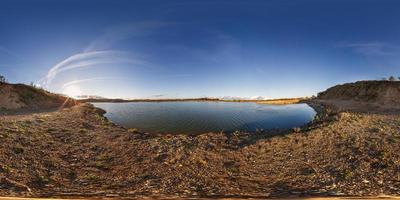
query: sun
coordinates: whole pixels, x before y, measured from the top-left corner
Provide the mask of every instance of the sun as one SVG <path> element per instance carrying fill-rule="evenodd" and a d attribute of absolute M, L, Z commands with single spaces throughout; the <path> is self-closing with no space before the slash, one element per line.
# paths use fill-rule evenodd
<path fill-rule="evenodd" d="M 70 97 L 74 98 L 79 96 L 82 95 L 82 91 L 81 90 L 78 86 L 73 85 L 69 85 L 71 86 L 67 86 L 66 89 L 65 87 L 62 93 Z"/>

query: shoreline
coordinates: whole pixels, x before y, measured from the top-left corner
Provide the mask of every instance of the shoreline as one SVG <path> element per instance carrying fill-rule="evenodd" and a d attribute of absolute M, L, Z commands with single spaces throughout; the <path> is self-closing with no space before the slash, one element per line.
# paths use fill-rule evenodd
<path fill-rule="evenodd" d="M 28 115 L 22 119 L 14 118 L 0 122 L 0 136 L 6 145 L 0 149 L 6 155 L 13 155 L 16 160 L 3 160 L 10 157 L 0 157 L 0 163 L 6 163 L 7 167 L 1 164 L 0 170 L 7 170 L 6 175 L 0 182 L 10 184 L 10 189 L 4 190 L 0 189 L 0 194 L 4 196 L 9 192 L 15 192 L 21 196 L 55 196 L 72 191 L 79 196 L 99 193 L 95 197 L 104 197 L 111 195 L 134 197 L 138 195 L 152 196 L 158 194 L 165 196 L 177 194 L 181 198 L 192 197 L 205 198 L 210 196 L 231 197 L 260 196 L 264 197 L 333 196 L 349 195 L 354 196 L 376 195 L 383 187 L 379 185 L 380 177 L 387 181 L 388 177 L 392 177 L 396 166 L 384 164 L 386 170 L 377 174 L 376 168 L 348 171 L 347 167 L 359 162 L 374 166 L 378 157 L 371 157 L 364 161 L 364 156 L 375 156 L 373 146 L 359 147 L 363 156 L 358 156 L 357 152 L 350 151 L 354 145 L 364 145 L 379 138 L 378 147 L 386 150 L 385 156 L 392 155 L 380 162 L 387 163 L 395 162 L 399 147 L 396 138 L 387 133 L 375 138 L 374 133 L 382 128 L 371 128 L 371 124 L 382 124 L 386 130 L 397 130 L 397 124 L 400 120 L 396 116 L 342 112 L 337 113 L 319 102 L 309 101 L 308 104 L 318 111 L 318 118 L 310 124 L 300 129 L 261 134 L 239 133 L 207 133 L 196 135 L 151 134 L 128 129 L 107 120 L 104 116 L 104 111 L 88 104 L 83 104 L 51 113 Z M 387 183 L 384 194 L 400 195 L 400 191 L 389 189 L 394 183 Z M 68 169 L 74 169 L 72 180 L 64 181 L 63 174 L 69 174 Z M 25 166 L 19 161 L 24 160 L 35 160 L 40 162 L 30 166 Z M 51 169 L 53 175 L 47 175 L 49 161 L 54 166 L 64 166 Z M 39 176 L 29 172 L 30 168 L 38 169 Z M 292 186 L 281 191 L 282 183 Z M 37 160 L 37 152 L 43 152 L 42 159 Z M 386 143 L 387 137 L 397 142 Z M 162 184 L 178 180 L 178 184 Z M 360 142 L 354 142 L 355 133 Z M 33 194 L 26 192 L 25 185 Z M 35 142 L 25 143 L 33 138 Z M 113 189 L 103 189 L 113 185 Z M 338 136 L 337 130 L 343 130 Z M 333 186 L 340 184 L 340 188 Z M 358 175 L 347 174 L 351 172 Z"/>
<path fill-rule="evenodd" d="M 265 198 L 320 197 L 339 197 L 346 196 L 359 197 L 374 196 L 382 194 L 393 195 L 400 195 L 400 134 L 397 130 L 400 126 L 400 110 L 396 110 L 396 98 L 389 97 L 373 100 L 363 96 L 366 92 L 360 92 L 359 99 L 364 99 L 364 103 L 339 98 L 342 88 L 324 94 L 326 98 L 298 99 L 278 99 L 263 102 L 272 104 L 306 103 L 317 112 L 316 118 L 305 126 L 288 130 L 269 130 L 257 133 L 239 132 L 224 132 L 195 134 L 157 134 L 128 129 L 112 122 L 104 116 L 105 111 L 83 102 L 75 106 L 68 105 L 64 108 L 53 112 L 28 112 L 17 115 L 1 116 L 0 125 L 0 175 L 0 196 L 50 197 L 69 196 L 97 198 L 166 197 L 195 198 L 223 197 L 230 198 L 261 197 Z M 35 98 L 29 98 L 20 91 L 15 91 L 8 94 L 24 100 L 15 105 L 28 108 L 38 108 L 51 102 L 66 103 L 64 98 L 29 87 L 20 89 L 29 91 Z M 153 101 L 202 101 L 223 102 L 215 99 L 166 99 Z M 13 98 L 4 98 L 6 103 L 15 103 Z M 254 100 L 228 102 L 262 102 Z M 41 101 L 42 94 L 48 97 Z"/>
<path fill-rule="evenodd" d="M 302 97 L 300 98 L 281 98 L 277 99 L 261 100 L 233 100 L 215 99 L 205 98 L 183 99 L 136 99 L 132 100 L 116 99 L 79 99 L 76 101 L 83 103 L 119 103 L 140 102 L 232 102 L 245 103 L 249 103 L 249 102 L 262 104 L 281 105 L 292 104 L 301 103 L 306 100 L 308 100 L 311 98 Z"/>

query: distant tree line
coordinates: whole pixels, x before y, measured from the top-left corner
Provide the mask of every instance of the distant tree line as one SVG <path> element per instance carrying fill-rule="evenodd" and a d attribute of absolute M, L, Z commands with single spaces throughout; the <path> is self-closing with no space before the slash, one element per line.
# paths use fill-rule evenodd
<path fill-rule="evenodd" d="M 7 83 L 7 82 L 6 78 L 2 75 L 0 75 L 0 83 Z"/>

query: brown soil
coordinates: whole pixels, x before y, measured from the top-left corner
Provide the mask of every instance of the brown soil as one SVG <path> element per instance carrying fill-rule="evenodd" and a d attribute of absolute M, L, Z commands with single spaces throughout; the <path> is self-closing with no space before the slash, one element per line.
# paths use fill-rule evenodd
<path fill-rule="evenodd" d="M 126 129 L 110 122 L 103 116 L 104 112 L 87 103 L 58 111 L 14 116 L 0 116 L 0 187 L 0 196 L 45 196 L 66 197 L 76 196 L 141 197 L 145 196 L 160 197 L 249 197 L 342 196 L 400 195 L 400 121 L 399 112 L 384 112 L 378 109 L 375 113 L 364 112 L 368 109 L 354 111 L 340 107 L 343 103 L 333 100 L 316 99 L 307 101 L 320 112 L 311 125 L 291 131 L 279 131 L 250 134 L 237 132 L 231 133 L 208 133 L 197 135 L 158 135 L 139 132 L 133 129 Z"/>
<path fill-rule="evenodd" d="M 102 116 L 103 111 L 86 104 L 56 112 L 21 116 L 17 118 L 10 116 L 2 117 L 0 124 L 0 164 L 0 195 L 51 196 L 75 195 L 82 196 L 103 196 L 111 194 L 125 196 L 191 196 L 214 197 L 260 197 L 302 195 L 357 195 L 400 194 L 400 125 L 400 119 L 397 115 L 371 114 L 344 112 L 337 114 L 321 113 L 319 118 L 324 118 L 310 127 L 273 137 L 267 133 L 252 134 L 238 133 L 211 133 L 194 136 L 184 135 L 155 135 L 129 130 L 111 123 Z"/>
<path fill-rule="evenodd" d="M 330 88 L 323 92 L 319 93 L 318 99 L 327 100 L 349 100 L 353 101 L 366 103 L 377 104 L 381 106 L 394 106 L 398 107 L 400 104 L 400 81 L 361 81 L 353 83 L 347 83 L 342 85 L 338 85 Z"/>
<path fill-rule="evenodd" d="M 72 99 L 45 91 L 45 90 L 22 84 L 14 84 L 0 83 L 0 114 L 2 114 L 25 111 L 29 110 L 32 111 L 46 109 L 63 106 L 71 106 L 77 103 Z"/>

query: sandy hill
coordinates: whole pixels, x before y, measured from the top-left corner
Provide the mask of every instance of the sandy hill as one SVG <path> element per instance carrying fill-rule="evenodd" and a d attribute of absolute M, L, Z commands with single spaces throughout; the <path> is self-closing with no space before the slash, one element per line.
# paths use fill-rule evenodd
<path fill-rule="evenodd" d="M 341 84 L 343 85 L 337 85 L 328 89 L 325 91 L 318 94 L 318 99 L 325 100 L 349 100 L 361 102 L 366 103 L 374 103 L 382 105 L 393 105 L 397 106 L 400 105 L 400 81 L 358 81 L 360 82 Z"/>
<path fill-rule="evenodd" d="M 0 83 L 0 109 L 6 110 L 25 109 L 32 110 L 57 107 L 63 105 L 65 102 L 65 106 L 74 105 L 75 103 L 73 99 L 68 99 L 68 97 L 63 96 L 55 94 L 45 91 L 45 90 L 22 84 L 16 84 Z"/>

